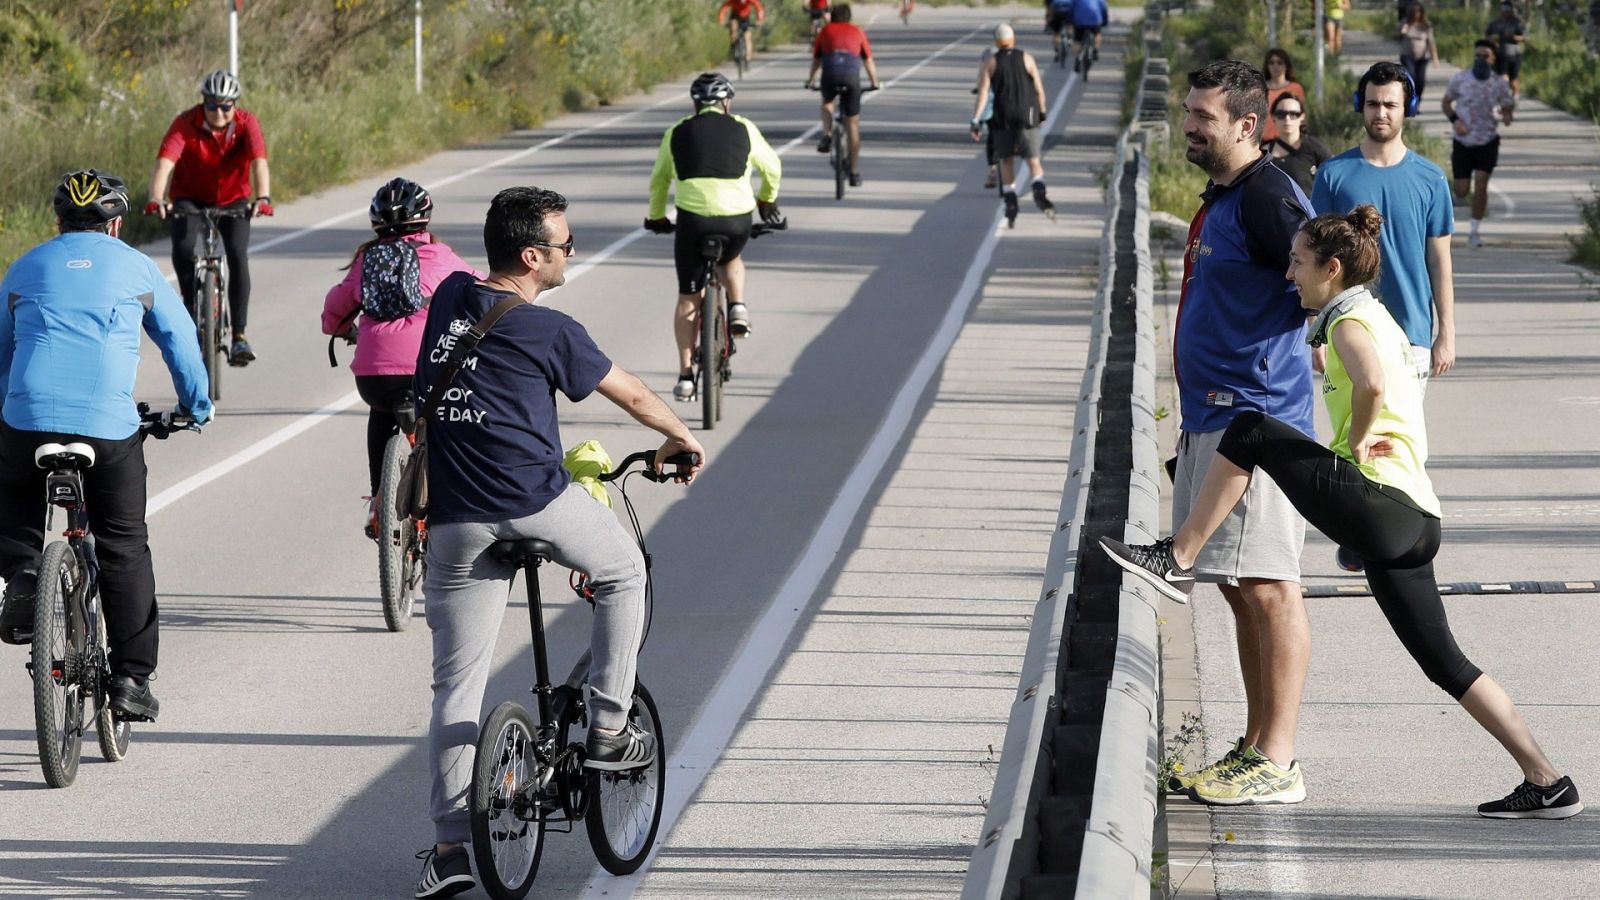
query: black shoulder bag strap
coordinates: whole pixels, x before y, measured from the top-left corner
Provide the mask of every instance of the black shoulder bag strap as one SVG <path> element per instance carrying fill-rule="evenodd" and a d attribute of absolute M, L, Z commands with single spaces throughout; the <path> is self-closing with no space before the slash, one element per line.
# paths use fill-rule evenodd
<path fill-rule="evenodd" d="M 474 325 L 462 334 L 449 356 L 443 371 L 430 392 L 418 421 L 419 426 L 428 421 L 441 404 L 446 391 L 467 359 L 497 322 L 511 309 L 526 302 L 519 296 L 513 295 L 502 300 L 493 307 Z"/>

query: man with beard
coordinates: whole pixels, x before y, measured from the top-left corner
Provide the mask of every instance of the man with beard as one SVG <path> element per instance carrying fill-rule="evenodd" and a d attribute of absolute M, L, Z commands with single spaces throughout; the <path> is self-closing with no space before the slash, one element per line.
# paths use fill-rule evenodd
<path fill-rule="evenodd" d="M 1189 74 L 1183 126 L 1187 158 L 1211 178 L 1189 231 L 1182 289 L 1174 330 L 1174 364 L 1182 416 L 1174 481 L 1173 521 L 1182 522 L 1198 494 L 1224 431 L 1239 413 L 1254 410 L 1285 421 L 1309 435 L 1314 434 L 1312 372 L 1304 334 L 1306 316 L 1286 275 L 1294 235 L 1309 216 L 1311 204 L 1299 186 L 1260 149 L 1260 130 L 1267 111 L 1265 75 L 1244 61 L 1217 61 Z M 1253 479 L 1248 492 L 1206 544 L 1194 567 L 1194 580 L 1217 583 L 1234 616 L 1247 705 L 1246 731 L 1224 758 L 1194 774 L 1178 776 L 1167 786 L 1203 802 L 1233 805 L 1300 802 L 1305 786 L 1294 752 L 1299 703 L 1309 659 L 1309 626 L 1298 581 L 1305 523 L 1271 479 Z"/>
<path fill-rule="evenodd" d="M 594 500 L 565 470 L 555 399 L 557 390 L 576 403 L 595 391 L 667 439 L 656 452 L 655 466 L 680 451 L 698 454 L 701 461 L 678 472 L 687 483 L 703 464 L 705 451 L 664 402 L 635 376 L 610 362 L 576 320 L 537 302 L 542 293 L 562 285 L 575 245 L 561 194 L 532 187 L 512 187 L 493 197 L 483 230 L 490 275 L 480 281 L 468 272 L 445 278 L 433 295 L 418 361 L 415 395 L 424 400 L 429 454 L 428 564 L 424 591 L 433 639 L 433 702 L 430 722 L 431 808 L 437 843 L 426 854 L 416 898 L 447 897 L 475 886 L 465 848 L 470 833 L 467 803 L 481 704 L 515 568 L 492 558 L 487 549 L 499 540 L 537 538 L 551 544 L 555 563 L 588 573 L 595 593 L 588 694 L 589 727 L 584 766 L 614 772 L 647 765 L 657 757 L 656 738 L 629 721 L 636 660 L 646 618 L 645 567 L 639 548 L 609 509 Z M 449 390 L 433 395 L 441 381 Z"/>
<path fill-rule="evenodd" d="M 1418 114 L 1418 99 L 1408 73 L 1398 63 L 1382 62 L 1373 65 L 1360 79 L 1355 97 L 1367 137 L 1356 147 L 1325 162 L 1314 180 L 1312 203 L 1319 211 L 1343 214 L 1362 204 L 1373 204 L 1383 216 L 1379 244 L 1382 258 L 1378 295 L 1404 332 L 1411 346 L 1411 360 L 1424 392 L 1430 375 L 1441 375 L 1452 368 L 1456 359 L 1451 246 L 1454 219 L 1453 204 L 1443 170 L 1419 154 L 1409 151 L 1403 140 L 1403 118 Z M 1361 572 L 1365 564 L 1356 554 L 1341 546 L 1336 555 L 1337 564 L 1346 571 Z"/>

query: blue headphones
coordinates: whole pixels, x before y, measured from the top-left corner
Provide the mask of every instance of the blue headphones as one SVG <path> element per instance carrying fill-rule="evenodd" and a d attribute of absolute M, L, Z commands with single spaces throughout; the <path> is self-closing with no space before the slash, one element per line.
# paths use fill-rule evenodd
<path fill-rule="evenodd" d="M 1381 66 L 1394 68 L 1385 70 L 1397 73 L 1404 89 L 1405 97 L 1405 117 L 1416 117 L 1420 111 L 1420 100 L 1413 80 L 1408 71 L 1394 63 L 1377 63 L 1361 76 L 1356 90 L 1353 95 L 1353 106 L 1356 113 L 1362 114 L 1365 100 L 1365 90 L 1375 71 Z M 1393 81 L 1384 81 L 1385 85 Z"/>

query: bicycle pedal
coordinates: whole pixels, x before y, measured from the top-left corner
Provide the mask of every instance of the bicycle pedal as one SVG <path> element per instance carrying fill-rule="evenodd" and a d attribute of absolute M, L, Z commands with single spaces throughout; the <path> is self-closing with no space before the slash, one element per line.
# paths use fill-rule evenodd
<path fill-rule="evenodd" d="M 145 715 L 124 712 L 113 708 L 112 713 L 113 720 L 117 722 L 121 722 L 136 723 L 134 722 L 149 723 L 154 722 L 155 718 Z"/>

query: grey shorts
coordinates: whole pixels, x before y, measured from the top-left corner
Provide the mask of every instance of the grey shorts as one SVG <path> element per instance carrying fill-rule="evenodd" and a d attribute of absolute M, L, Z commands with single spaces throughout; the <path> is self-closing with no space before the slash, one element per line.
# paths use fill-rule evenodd
<path fill-rule="evenodd" d="M 1008 128 L 998 125 L 995 120 L 990 119 L 990 128 L 993 144 L 992 159 L 997 162 L 1008 158 L 1020 156 L 1025 159 L 1038 159 L 1041 153 L 1042 141 L 1041 128 Z"/>
<path fill-rule="evenodd" d="M 1245 495 L 1204 546 L 1196 562 L 1197 581 L 1237 585 L 1240 579 L 1299 582 L 1306 523 L 1274 482 L 1263 472 L 1256 472 Z M 1174 528 L 1186 518 L 1211 463 L 1218 458 L 1216 451 L 1225 430 L 1203 433 L 1180 432 L 1173 498 Z"/>

